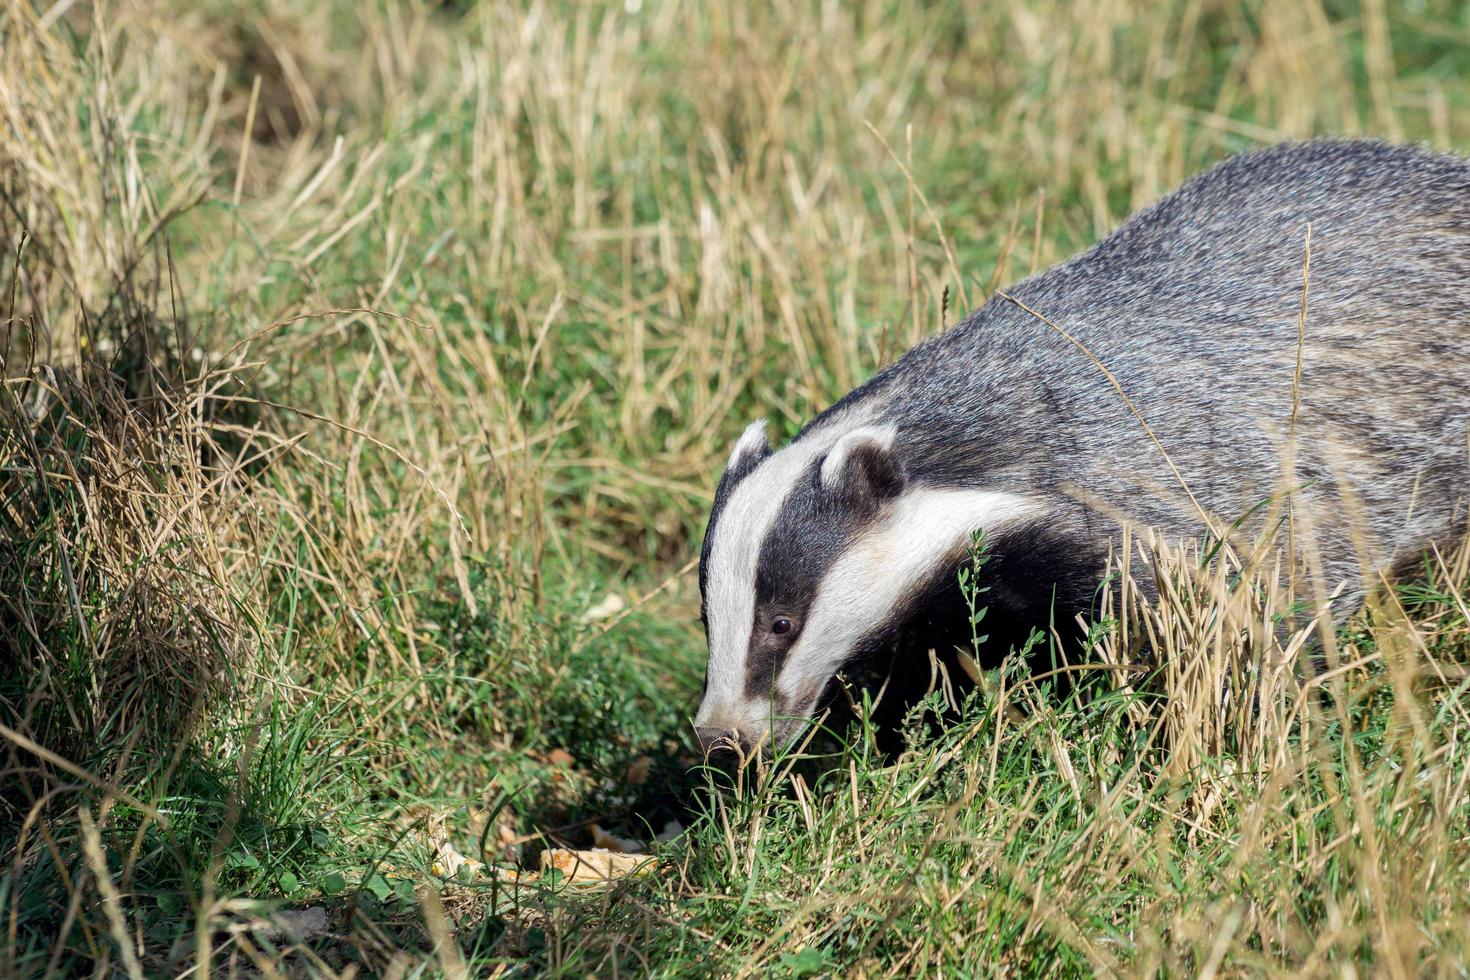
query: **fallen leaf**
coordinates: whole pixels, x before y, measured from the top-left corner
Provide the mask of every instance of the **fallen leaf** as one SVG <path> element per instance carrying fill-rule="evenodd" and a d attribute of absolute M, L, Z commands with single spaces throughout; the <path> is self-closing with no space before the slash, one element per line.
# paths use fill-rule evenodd
<path fill-rule="evenodd" d="M 573 850 L 556 848 L 543 851 L 541 855 L 541 870 L 543 874 L 555 870 L 561 873 L 566 881 L 583 884 L 606 883 L 634 874 L 647 873 L 653 867 L 654 859 L 648 856 L 616 853 L 608 850 Z"/>
<path fill-rule="evenodd" d="M 327 933 L 329 929 L 328 911 L 323 907 L 311 907 L 300 910 L 282 910 L 274 913 L 267 924 L 259 931 L 265 937 L 272 940 L 285 939 L 296 942 L 306 941 Z"/>
<path fill-rule="evenodd" d="M 428 829 L 428 838 L 433 854 L 430 871 L 437 876 L 448 878 L 456 877 L 460 871 L 467 868 L 476 875 L 484 869 L 483 862 L 465 857 L 453 846 L 444 823 L 440 820 L 431 820 Z"/>
<path fill-rule="evenodd" d="M 625 774 L 625 782 L 634 786 L 644 785 L 648 780 L 653 763 L 652 757 L 645 755 L 633 761 L 628 767 Z"/>
<path fill-rule="evenodd" d="M 565 768 L 571 768 L 575 761 L 574 757 L 564 749 L 558 747 L 550 750 L 544 756 L 546 763 L 553 766 Z"/>
<path fill-rule="evenodd" d="M 616 836 L 606 831 L 599 825 L 594 823 L 590 829 L 594 848 L 607 850 L 611 852 L 626 854 L 642 854 L 646 848 L 640 841 Z"/>
<path fill-rule="evenodd" d="M 607 619 L 618 614 L 626 607 L 626 603 L 622 596 L 614 592 L 607 595 L 598 603 L 583 613 L 581 618 L 584 623 Z"/>

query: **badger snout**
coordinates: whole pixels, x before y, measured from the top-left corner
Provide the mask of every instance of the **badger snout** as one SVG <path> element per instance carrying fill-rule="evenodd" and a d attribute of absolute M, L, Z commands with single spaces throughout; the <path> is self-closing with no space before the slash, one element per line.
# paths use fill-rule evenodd
<path fill-rule="evenodd" d="M 695 726 L 695 733 L 702 750 L 707 755 L 722 752 L 736 752 L 743 756 L 750 753 L 752 746 L 750 739 L 741 733 L 727 728 L 710 726 Z"/>

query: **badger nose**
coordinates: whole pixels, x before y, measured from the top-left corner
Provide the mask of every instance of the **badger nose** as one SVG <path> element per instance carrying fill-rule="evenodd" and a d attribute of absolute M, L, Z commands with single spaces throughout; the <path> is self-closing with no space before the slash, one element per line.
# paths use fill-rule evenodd
<path fill-rule="evenodd" d="M 748 751 L 750 742 L 737 732 L 719 727 L 695 726 L 695 733 L 702 749 L 706 755 L 717 752 L 732 752 L 738 750 L 743 753 Z"/>

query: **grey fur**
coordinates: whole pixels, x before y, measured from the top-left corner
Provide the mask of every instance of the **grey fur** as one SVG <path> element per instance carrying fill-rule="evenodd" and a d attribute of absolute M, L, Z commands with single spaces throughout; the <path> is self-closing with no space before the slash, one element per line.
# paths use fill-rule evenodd
<path fill-rule="evenodd" d="M 993 299 L 953 328 L 916 348 L 808 424 L 798 442 L 855 415 L 896 427 L 893 455 L 910 485 L 1011 491 L 1048 502 L 1045 534 L 1028 533 L 1015 547 L 1036 551 L 1060 598 L 1084 608 L 1101 572 L 1100 560 L 1122 517 L 1172 538 L 1198 538 L 1206 526 L 1162 453 L 1133 413 L 1141 414 L 1194 496 L 1220 528 L 1248 513 L 1281 487 L 1283 449 L 1291 423 L 1307 225 L 1311 226 L 1309 310 L 1306 321 L 1296 471 L 1325 589 L 1343 588 L 1343 609 L 1360 597 L 1367 572 L 1405 562 L 1463 527 L 1465 495 L 1470 486 L 1470 164 L 1458 158 L 1374 142 L 1314 142 L 1285 145 L 1229 159 L 1135 216 L 1097 246 Z M 842 512 L 811 502 L 821 488 L 803 483 L 784 504 L 788 513 L 819 512 L 827 525 L 813 548 L 829 563 Z M 1068 333 L 1105 365 L 1134 405 L 1131 409 L 1096 362 L 1036 314 Z M 721 482 L 724 497 L 752 467 Z"/>

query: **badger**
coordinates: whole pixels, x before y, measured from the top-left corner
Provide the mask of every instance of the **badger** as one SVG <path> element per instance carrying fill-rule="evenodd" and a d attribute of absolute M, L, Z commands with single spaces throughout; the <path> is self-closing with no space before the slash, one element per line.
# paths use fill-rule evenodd
<path fill-rule="evenodd" d="M 1093 611 L 1112 546 L 1126 525 L 1182 541 L 1250 523 L 1283 484 L 1283 459 L 1290 455 L 1293 501 L 1313 535 L 1317 594 L 1335 597 L 1334 612 L 1357 605 L 1377 570 L 1391 570 L 1462 530 L 1470 471 L 1470 162 L 1453 156 L 1372 141 L 1319 141 L 1282 145 L 1233 157 L 1190 180 L 1080 255 L 995 295 L 962 321 L 914 348 L 811 420 L 788 445 L 774 451 L 759 419 L 736 440 L 715 492 L 699 561 L 701 612 L 709 645 L 705 687 L 693 724 L 704 747 L 788 745 L 811 718 L 841 669 L 876 652 L 938 599 L 959 602 L 953 583 L 979 532 L 988 550 L 986 606 L 1005 623 L 1071 623 Z"/>

